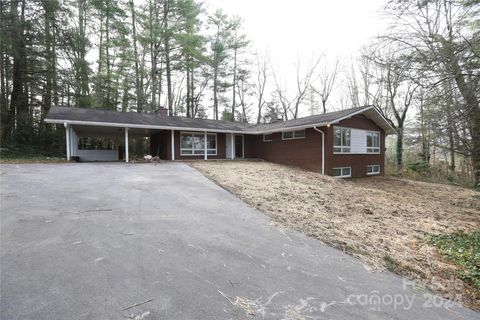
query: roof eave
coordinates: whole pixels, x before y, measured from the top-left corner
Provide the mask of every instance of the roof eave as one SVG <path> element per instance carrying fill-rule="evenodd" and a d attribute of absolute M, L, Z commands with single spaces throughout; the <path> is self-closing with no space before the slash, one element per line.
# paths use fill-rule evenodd
<path fill-rule="evenodd" d="M 160 126 L 154 125 L 146 125 L 123 123 L 114 123 L 108 122 L 88 121 L 72 120 L 58 119 L 52 119 L 46 118 L 44 122 L 55 124 L 85 125 L 90 126 L 112 127 L 129 128 L 149 129 L 164 130 L 174 130 L 197 131 L 212 131 L 224 133 L 244 133 L 244 131 L 238 130 L 212 129 L 207 128 L 191 127 Z"/>
<path fill-rule="evenodd" d="M 384 126 L 381 125 L 377 123 L 377 125 L 381 127 L 384 131 L 386 135 L 391 134 L 396 134 L 397 132 L 383 115 L 376 107 L 372 105 L 357 111 L 349 114 L 345 116 L 334 120 L 329 124 L 333 124 L 338 123 L 344 120 L 352 117 L 356 115 L 365 113 L 366 111 L 373 110 L 379 115 L 383 122 Z"/>
<path fill-rule="evenodd" d="M 147 129 L 166 130 L 204 131 L 212 131 L 222 133 L 247 134 L 255 134 L 253 135 L 268 134 L 278 132 L 295 130 L 299 130 L 316 127 L 329 126 L 327 125 L 338 123 L 344 120 L 373 109 L 380 117 L 384 125 L 377 124 L 384 130 L 386 134 L 395 134 L 396 131 L 379 111 L 375 106 L 369 106 L 341 117 L 329 122 L 324 122 L 295 126 L 271 129 L 259 130 L 255 130 L 255 128 L 246 128 L 242 130 L 217 129 L 197 127 L 183 127 L 159 125 L 144 125 L 140 124 L 118 123 L 94 121 L 69 120 L 63 119 L 54 119 L 46 118 L 44 121 L 48 123 L 60 124 L 84 125 L 110 127 L 133 128 Z"/>

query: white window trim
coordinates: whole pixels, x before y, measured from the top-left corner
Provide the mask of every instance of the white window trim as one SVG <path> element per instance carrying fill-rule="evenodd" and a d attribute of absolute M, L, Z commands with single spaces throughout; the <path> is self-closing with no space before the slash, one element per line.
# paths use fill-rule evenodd
<path fill-rule="evenodd" d="M 366 155 L 372 155 L 381 154 L 381 132 L 379 131 L 362 129 L 360 128 L 347 127 L 341 126 L 335 126 L 332 128 L 338 127 L 352 130 L 353 129 L 358 130 L 362 130 L 368 133 L 371 132 L 378 132 L 379 134 L 379 151 L 377 152 L 368 152 L 368 147 L 365 146 L 365 152 L 337 152 L 335 151 L 332 153 L 341 155 L 342 154 L 346 154 L 353 155 L 357 154 Z M 335 148 L 345 148 L 341 146 L 336 146 L 334 145 L 332 150 Z M 349 138 L 352 139 L 352 136 Z"/>
<path fill-rule="evenodd" d="M 292 130 L 282 131 L 282 140 L 289 140 L 304 139 L 306 136 L 306 131 L 305 129 L 301 129 L 299 130 Z M 295 137 L 295 131 L 303 131 L 304 133 L 303 137 Z M 286 133 L 287 132 L 292 132 L 292 138 L 286 138 L 284 137 L 284 133 Z"/>
<path fill-rule="evenodd" d="M 381 169 L 380 165 L 376 164 L 372 165 L 367 165 L 367 175 L 379 175 L 381 173 Z M 378 166 L 378 171 L 374 172 L 370 172 L 369 174 L 368 170 L 368 167 L 375 167 L 373 166 Z"/>
<path fill-rule="evenodd" d="M 353 128 L 347 127 L 338 126 L 334 126 L 333 128 L 333 150 L 335 150 L 335 148 L 340 148 L 341 150 L 342 151 L 334 151 L 334 154 L 352 154 L 351 149 L 352 131 Z M 336 128 L 345 129 L 349 129 L 350 131 L 350 144 L 349 146 L 337 145 L 334 144 L 335 142 L 335 130 Z M 347 152 L 345 151 L 343 151 L 344 148 L 348 148 L 351 150 Z M 342 137 L 341 135 L 341 139 L 342 141 Z"/>
<path fill-rule="evenodd" d="M 269 134 L 263 134 L 263 142 L 272 142 L 273 140 L 272 139 L 268 140 L 264 137 L 267 135 L 270 135 L 271 137 L 272 133 Z"/>
<path fill-rule="evenodd" d="M 196 150 L 197 149 L 183 148 L 182 147 L 181 143 L 182 143 L 181 139 L 182 135 L 202 135 L 203 138 L 204 136 L 204 132 L 199 132 L 181 131 L 179 137 L 180 156 L 204 156 L 204 154 L 194 154 L 194 150 Z M 218 144 L 217 133 L 207 133 L 207 136 L 215 136 L 215 144 L 216 148 L 214 149 L 208 149 L 207 147 L 207 156 L 217 156 L 218 150 Z M 185 154 L 184 155 L 183 150 L 192 150 L 192 154 Z M 208 150 L 215 150 L 215 153 L 208 153 Z M 205 149 L 200 149 L 203 150 Z"/>
<path fill-rule="evenodd" d="M 334 168 L 333 169 L 333 170 L 337 169 L 341 169 L 339 170 L 343 171 L 343 169 L 349 168 L 350 170 L 350 175 L 345 175 L 335 176 L 332 177 L 336 178 L 351 178 L 352 174 L 352 168 L 350 167 L 336 167 Z"/>
<path fill-rule="evenodd" d="M 380 131 L 369 131 L 371 130 L 367 131 L 367 135 L 371 133 L 378 133 L 379 144 L 378 151 L 368 152 L 370 150 L 375 150 L 378 148 L 376 147 L 368 147 L 368 144 L 366 147 L 366 153 L 369 154 L 380 154 L 381 148 L 381 135 Z"/>

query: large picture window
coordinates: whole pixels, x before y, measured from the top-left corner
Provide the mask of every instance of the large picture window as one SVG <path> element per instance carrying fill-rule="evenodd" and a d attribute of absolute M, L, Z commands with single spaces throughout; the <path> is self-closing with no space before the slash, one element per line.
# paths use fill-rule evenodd
<path fill-rule="evenodd" d="M 367 153 L 380 153 L 380 133 L 378 132 L 367 132 L 367 137 L 366 135 L 367 141 Z"/>
<path fill-rule="evenodd" d="M 333 149 L 335 153 L 350 153 L 351 149 L 351 129 L 347 128 L 335 127 L 334 130 L 334 144 Z"/>
<path fill-rule="evenodd" d="M 181 133 L 180 138 L 181 156 L 200 155 L 204 155 L 204 146 L 205 141 L 203 133 Z M 207 155 L 217 155 L 217 135 L 213 133 L 207 133 Z"/>

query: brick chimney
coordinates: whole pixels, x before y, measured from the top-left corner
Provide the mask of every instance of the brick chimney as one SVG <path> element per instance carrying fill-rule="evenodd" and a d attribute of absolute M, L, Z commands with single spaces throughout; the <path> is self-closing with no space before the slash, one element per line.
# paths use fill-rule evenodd
<path fill-rule="evenodd" d="M 155 110 L 155 114 L 161 117 L 167 117 L 168 115 L 168 109 L 164 107 L 160 107 Z"/>

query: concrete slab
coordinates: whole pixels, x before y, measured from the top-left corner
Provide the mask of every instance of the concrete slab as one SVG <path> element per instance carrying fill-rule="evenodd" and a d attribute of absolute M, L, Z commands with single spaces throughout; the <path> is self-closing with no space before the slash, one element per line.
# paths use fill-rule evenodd
<path fill-rule="evenodd" d="M 269 319 L 478 319 L 480 314 L 420 290 L 412 289 L 402 278 L 390 273 L 371 273 L 356 259 L 294 231 L 280 229 L 269 223 L 269 218 L 247 205 L 183 163 L 151 164 L 111 164 L 64 164 L 1 165 L 1 319 L 248 319 L 252 318 Z"/>

